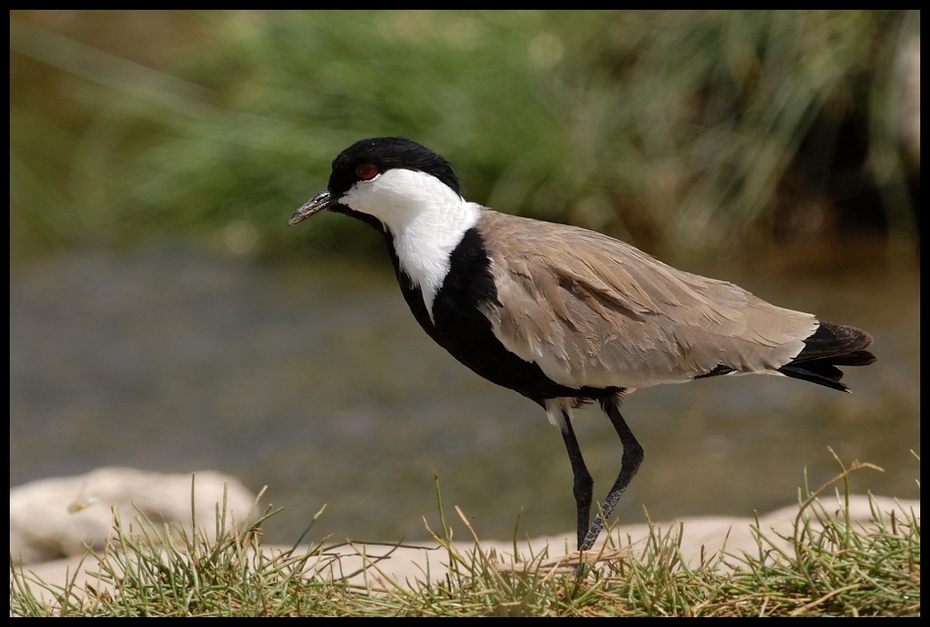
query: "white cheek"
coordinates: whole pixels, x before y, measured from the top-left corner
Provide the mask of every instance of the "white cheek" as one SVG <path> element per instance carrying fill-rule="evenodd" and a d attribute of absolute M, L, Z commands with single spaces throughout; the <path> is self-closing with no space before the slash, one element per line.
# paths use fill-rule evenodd
<path fill-rule="evenodd" d="M 352 209 L 378 218 L 392 234 L 395 248 L 401 268 L 422 291 L 427 310 L 431 310 L 433 301 L 449 269 L 449 255 L 462 238 L 466 230 L 474 226 L 480 213 L 478 206 L 465 201 L 453 190 L 433 176 L 418 171 L 391 169 L 368 181 L 358 181 L 339 201 Z"/>
<path fill-rule="evenodd" d="M 441 206 L 451 203 L 457 204 L 462 202 L 461 198 L 447 186 L 433 176 L 421 172 L 401 169 L 392 169 L 366 181 L 359 181 L 342 197 L 342 203 L 357 211 L 372 215 L 380 219 L 390 230 L 396 234 L 403 230 L 410 221 Z"/>

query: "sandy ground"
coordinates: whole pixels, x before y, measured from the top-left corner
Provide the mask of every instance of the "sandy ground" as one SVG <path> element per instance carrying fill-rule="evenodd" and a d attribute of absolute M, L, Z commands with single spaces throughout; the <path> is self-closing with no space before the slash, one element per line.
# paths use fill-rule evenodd
<path fill-rule="evenodd" d="M 357 572 L 350 579 L 357 583 L 365 582 L 374 588 L 409 585 L 428 579 L 436 581 L 447 573 L 449 560 L 447 551 L 435 545 L 420 544 L 397 547 L 374 544 L 347 544 L 322 554 L 314 564 L 317 571 L 339 576 Z M 757 543 L 751 531 L 754 521 L 748 518 L 706 517 L 654 524 L 659 533 L 672 533 L 681 536 L 680 548 L 683 559 L 693 565 L 722 551 L 729 556 L 758 555 Z M 483 541 L 476 545 L 472 540 L 456 537 L 456 548 L 465 554 L 477 550 L 501 565 L 501 569 L 511 569 L 515 563 L 536 556 L 538 560 L 545 556 L 546 568 L 571 563 L 566 548 L 575 546 L 574 533 L 534 539 L 518 544 L 520 559 L 515 561 L 513 542 Z M 88 558 L 81 564 L 80 557 L 26 566 L 25 570 L 51 584 L 62 585 L 77 572 L 78 590 L 84 590 L 84 581 L 99 589 L 103 587 L 85 572 L 98 569 L 95 558 Z M 769 540 L 787 546 L 778 536 L 791 537 L 799 507 L 792 505 L 759 517 L 760 526 Z M 613 530 L 609 547 L 622 547 L 618 554 L 635 553 L 643 549 L 650 530 L 646 524 L 622 526 Z M 906 513 L 913 513 L 919 522 L 920 501 L 899 501 L 883 497 L 873 497 L 874 502 L 887 518 L 893 510 L 898 520 L 904 520 Z M 872 508 L 866 496 L 851 496 L 849 504 L 850 519 L 866 528 L 873 524 Z M 606 548 L 600 559 L 617 559 L 617 548 Z M 739 560 L 735 557 L 726 557 L 726 567 L 739 567 Z M 273 554 L 281 553 L 286 547 L 266 547 Z M 608 544 L 606 538 L 597 545 L 601 548 Z M 837 499 L 835 509 L 840 510 L 842 505 Z M 466 530 L 462 525 L 455 525 L 456 529 Z M 829 501 L 821 500 L 826 508 Z"/>

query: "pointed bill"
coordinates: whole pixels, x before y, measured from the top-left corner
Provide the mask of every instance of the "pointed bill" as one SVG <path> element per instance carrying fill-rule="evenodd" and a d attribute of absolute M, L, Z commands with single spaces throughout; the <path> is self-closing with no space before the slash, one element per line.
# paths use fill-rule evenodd
<path fill-rule="evenodd" d="M 297 211 L 296 210 L 288 221 L 288 225 L 292 226 L 297 224 L 317 213 L 322 210 L 327 209 L 332 203 L 332 196 L 328 189 L 325 189 L 303 204 Z"/>

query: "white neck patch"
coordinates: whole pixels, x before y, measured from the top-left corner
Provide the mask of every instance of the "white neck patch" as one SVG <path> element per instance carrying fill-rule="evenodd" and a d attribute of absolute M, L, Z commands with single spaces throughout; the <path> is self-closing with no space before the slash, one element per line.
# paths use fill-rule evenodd
<path fill-rule="evenodd" d="M 481 207 L 465 200 L 437 178 L 422 172 L 403 169 L 391 169 L 370 180 L 357 182 L 338 202 L 352 209 L 378 218 L 392 234 L 400 267 L 421 290 L 426 308 L 431 318 L 433 302 L 450 268 L 450 254 L 463 238 L 465 232 L 477 223 Z"/>

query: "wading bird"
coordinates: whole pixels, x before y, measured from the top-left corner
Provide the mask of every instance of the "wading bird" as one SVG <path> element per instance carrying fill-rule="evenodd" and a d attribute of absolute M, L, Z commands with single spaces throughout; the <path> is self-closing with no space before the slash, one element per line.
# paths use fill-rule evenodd
<path fill-rule="evenodd" d="M 735 285 L 677 270 L 621 241 L 585 229 L 504 214 L 465 200 L 460 192 L 461 185 L 450 164 L 438 154 L 407 138 L 387 137 L 358 141 L 335 158 L 327 187 L 298 209 L 288 221 L 292 226 L 325 209 L 360 219 L 383 233 L 403 296 L 417 321 L 432 339 L 481 377 L 522 394 L 541 406 L 563 437 L 573 473 L 573 494 L 576 502 L 578 550 L 589 550 L 643 460 L 643 451 L 620 412 L 621 398 L 635 389 L 716 376 L 743 374 L 783 375 L 847 392 L 838 366 L 863 366 L 874 362 L 869 334 L 855 328 L 820 321 L 813 315 L 773 306 Z M 618 433 L 623 449 L 620 473 L 590 523 L 593 485 L 572 426 L 572 409 L 588 401 L 598 402 Z"/>

